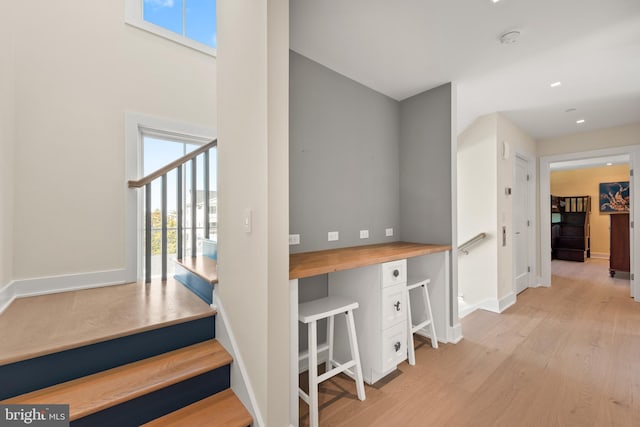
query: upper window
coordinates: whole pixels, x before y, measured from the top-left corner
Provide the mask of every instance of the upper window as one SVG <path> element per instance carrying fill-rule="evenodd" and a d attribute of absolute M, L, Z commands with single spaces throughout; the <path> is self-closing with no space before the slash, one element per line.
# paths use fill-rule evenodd
<path fill-rule="evenodd" d="M 217 45 L 216 10 L 216 0 L 127 0 L 126 22 L 137 27 L 214 56 Z"/>

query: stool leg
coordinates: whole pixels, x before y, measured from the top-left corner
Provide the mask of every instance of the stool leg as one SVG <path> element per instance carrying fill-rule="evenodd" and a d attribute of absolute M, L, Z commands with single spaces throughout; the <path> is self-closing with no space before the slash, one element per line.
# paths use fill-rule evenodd
<path fill-rule="evenodd" d="M 407 316 L 407 343 L 408 359 L 408 363 L 413 366 L 415 365 L 415 354 L 413 334 L 413 329 L 411 309 L 410 294 L 410 290 L 407 290 L 407 305 L 406 303 L 407 309 L 406 308 Z"/>
<path fill-rule="evenodd" d="M 334 316 L 330 316 L 327 321 L 328 321 L 327 337 L 328 351 L 328 357 L 326 365 L 326 370 L 328 371 L 333 368 L 334 352 L 333 354 L 334 348 Z"/>
<path fill-rule="evenodd" d="M 432 347 L 437 350 L 438 344 L 433 317 L 427 285 L 426 284 L 422 286 L 424 292 L 423 292 L 425 307 L 428 315 L 430 320 L 431 320 L 430 325 L 431 339 Z"/>
<path fill-rule="evenodd" d="M 313 321 L 308 324 L 308 346 L 309 358 L 308 356 L 309 366 L 308 372 L 309 378 L 309 422 L 311 427 L 318 427 L 319 420 L 318 407 L 318 402 L 317 357 L 317 325 L 316 321 Z"/>
<path fill-rule="evenodd" d="M 345 313 L 347 321 L 347 328 L 352 357 L 356 363 L 354 367 L 355 379 L 358 398 L 362 401 L 366 399 L 361 364 L 354 322 L 353 312 L 350 310 Z"/>

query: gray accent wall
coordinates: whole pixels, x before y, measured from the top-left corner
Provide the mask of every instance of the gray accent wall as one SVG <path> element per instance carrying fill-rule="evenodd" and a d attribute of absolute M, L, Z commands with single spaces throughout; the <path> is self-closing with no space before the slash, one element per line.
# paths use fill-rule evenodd
<path fill-rule="evenodd" d="M 399 216 L 399 106 L 398 102 L 329 69 L 297 53 L 290 51 L 290 234 L 300 234 L 301 243 L 289 247 L 292 253 L 371 244 L 398 240 Z M 328 231 L 339 231 L 339 241 L 328 242 L 327 236 Z M 359 230 L 369 230 L 369 239 L 360 239 Z M 394 228 L 394 237 L 385 237 L 385 228 Z"/>
<path fill-rule="evenodd" d="M 406 99 L 400 102 L 400 235 L 400 240 L 424 243 L 452 244 L 452 227 L 453 221 L 451 185 L 452 176 L 451 147 L 451 107 L 452 91 L 451 84 L 446 84 Z"/>
<path fill-rule="evenodd" d="M 300 234 L 300 245 L 290 245 L 290 253 L 296 253 L 401 240 L 428 243 L 452 244 L 452 222 L 451 125 L 452 87 L 447 84 L 399 102 L 372 90 L 295 52 L 290 51 L 289 192 L 290 234 Z M 299 301 L 304 302 L 327 296 L 327 274 L 299 280 Z M 306 329 L 300 328 L 300 347 L 303 351 L 307 346 Z M 339 241 L 327 242 L 328 231 L 339 231 Z M 370 238 L 359 239 L 359 230 L 369 230 Z M 385 228 L 394 228 L 393 236 L 385 237 Z M 324 325 L 319 325 L 319 336 L 324 336 Z"/>

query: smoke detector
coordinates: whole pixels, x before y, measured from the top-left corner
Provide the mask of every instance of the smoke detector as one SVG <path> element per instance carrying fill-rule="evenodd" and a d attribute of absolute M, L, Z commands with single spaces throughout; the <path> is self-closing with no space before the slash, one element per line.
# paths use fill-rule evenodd
<path fill-rule="evenodd" d="M 499 39 L 502 44 L 512 44 L 516 43 L 520 35 L 520 31 L 514 30 L 506 32 L 499 36 Z"/>

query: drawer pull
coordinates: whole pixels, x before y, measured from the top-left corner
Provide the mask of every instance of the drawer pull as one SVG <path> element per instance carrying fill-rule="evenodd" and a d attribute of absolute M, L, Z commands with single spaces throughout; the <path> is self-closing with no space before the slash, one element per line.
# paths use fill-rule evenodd
<path fill-rule="evenodd" d="M 401 343 L 399 341 L 395 343 L 394 346 L 395 351 L 397 352 L 399 351 L 401 347 Z"/>
<path fill-rule="evenodd" d="M 398 277 L 400 273 L 398 269 L 395 269 L 393 272 L 393 276 L 396 277 Z"/>
<path fill-rule="evenodd" d="M 397 301 L 394 305 L 394 306 L 399 313 L 400 310 L 400 305 L 401 305 L 400 301 Z"/>

